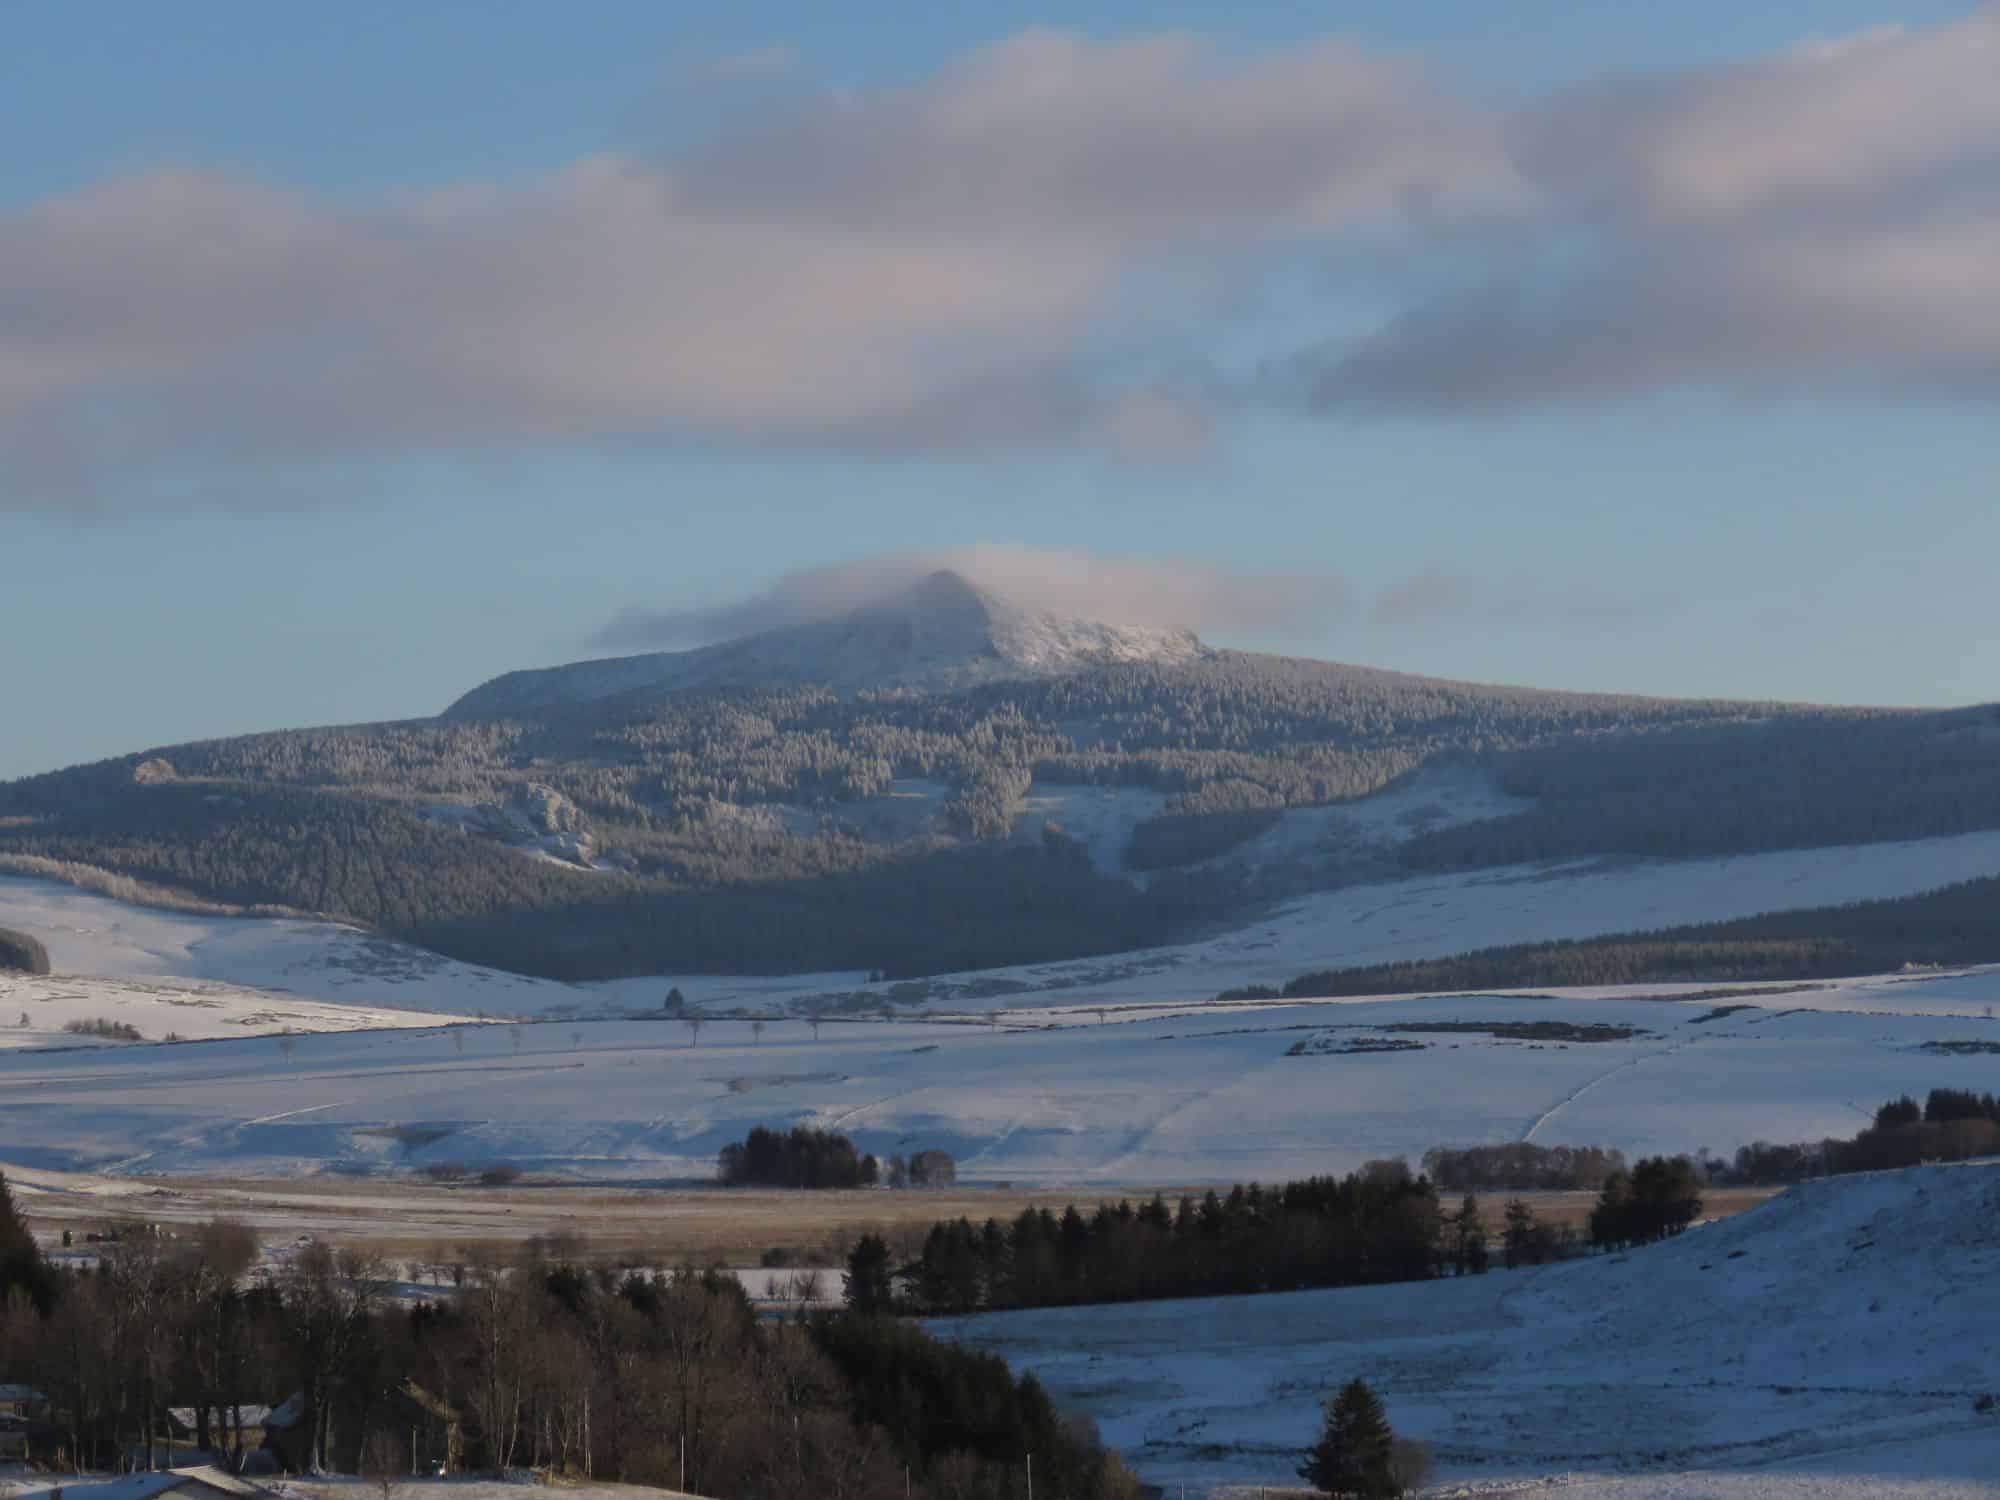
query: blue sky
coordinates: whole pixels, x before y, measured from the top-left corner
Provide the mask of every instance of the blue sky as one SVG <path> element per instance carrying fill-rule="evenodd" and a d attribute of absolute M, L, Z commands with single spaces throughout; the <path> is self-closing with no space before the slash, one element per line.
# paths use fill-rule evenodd
<path fill-rule="evenodd" d="M 0 340 L 0 606 L 15 711 L 0 729 L 0 777 L 214 733 L 428 714 L 492 672 L 578 657 L 619 610 L 716 605 L 825 563 L 997 542 L 1025 569 L 1043 548 L 1089 609 L 1091 567 L 1203 573 L 1211 639 L 1461 677 L 1644 692 L 1931 704 L 2000 697 L 1987 581 L 1999 542 L 2000 10 L 1959 6 L 1291 4 L 909 7 L 740 4 L 691 20 L 682 5 L 17 8 L 1 65 Z"/>

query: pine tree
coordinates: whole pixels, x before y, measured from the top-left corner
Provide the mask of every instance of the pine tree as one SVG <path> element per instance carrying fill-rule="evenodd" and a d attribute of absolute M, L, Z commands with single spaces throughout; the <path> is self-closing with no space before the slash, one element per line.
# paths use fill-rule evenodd
<path fill-rule="evenodd" d="M 1589 1228 L 1592 1242 L 1603 1247 L 1628 1243 L 1632 1238 L 1632 1177 L 1621 1171 L 1610 1174 L 1605 1180 L 1598 1200 L 1589 1217 Z"/>
<path fill-rule="evenodd" d="M 890 1312 L 894 1301 L 889 1248 L 881 1236 L 869 1234 L 861 1238 L 850 1253 L 844 1283 L 848 1306 L 854 1312 L 864 1316 Z"/>
<path fill-rule="evenodd" d="M 0 1173 L 0 1306 L 4 1306 L 11 1288 L 20 1287 L 34 1303 L 38 1311 L 46 1314 L 53 1302 L 56 1287 L 54 1275 L 25 1221 L 20 1217 L 4 1175 Z"/>
<path fill-rule="evenodd" d="M 1358 1376 L 1327 1401 L 1321 1434 L 1298 1469 L 1300 1476 L 1329 1495 L 1367 1500 L 1397 1496 L 1400 1487 L 1392 1470 L 1393 1436 L 1381 1401 Z"/>
<path fill-rule="evenodd" d="M 1535 1257 L 1537 1226 L 1534 1210 L 1527 1202 L 1515 1197 L 1506 1204 L 1504 1237 L 1506 1264 L 1511 1270 Z"/>
<path fill-rule="evenodd" d="M 1483 1274 L 1487 1269 L 1489 1257 L 1488 1237 L 1476 1196 L 1468 1192 L 1464 1197 L 1459 1212 L 1449 1221 L 1453 1232 L 1452 1251 L 1458 1274 Z"/>

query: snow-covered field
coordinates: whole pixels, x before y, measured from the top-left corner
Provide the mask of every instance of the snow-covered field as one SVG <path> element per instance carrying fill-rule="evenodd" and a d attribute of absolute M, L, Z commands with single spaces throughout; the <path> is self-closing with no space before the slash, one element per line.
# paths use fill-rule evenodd
<path fill-rule="evenodd" d="M 1902 976 L 1761 994 L 1756 1008 L 1701 1023 L 1711 1006 L 1670 988 L 1531 996 L 1216 1006 L 1208 998 L 1227 986 L 1279 983 L 1309 969 L 1905 893 L 2000 870 L 2000 833 L 1695 861 L 1572 862 L 1350 887 L 1305 898 L 1269 918 L 1207 941 L 1096 960 L 1032 965 L 905 985 L 868 985 L 856 974 L 627 980 L 581 987 L 482 970 L 333 924 L 163 913 L 32 878 L 0 878 L 0 922 L 41 936 L 59 974 L 0 979 L 0 1160 L 63 1169 L 149 1172 L 398 1172 L 442 1163 L 503 1163 L 574 1178 L 707 1178 L 719 1147 L 754 1125 L 807 1122 L 843 1130 L 875 1152 L 949 1149 L 967 1180 L 1076 1185 L 1174 1184 L 1304 1175 L 1443 1144 L 1522 1138 L 1670 1151 L 1849 1133 L 1885 1097 L 1935 1086 L 2000 1087 L 1995 1057 L 1927 1052 L 1925 1044 L 1999 1039 L 2000 972 Z M 1538 1045 L 1484 1035 L 1429 1035 L 1420 1050 L 1331 1055 L 1343 1042 L 1412 1020 L 1605 1022 L 1637 1029 L 1619 1042 Z M 62 1025 L 100 1017 L 201 1045 L 87 1044 Z M 669 983 L 710 1016 L 699 1037 L 659 1012 Z M 835 1017 L 816 1032 L 799 1014 L 817 1003 Z M 535 1019 L 485 1028 L 453 1023 L 476 1017 Z"/>
<path fill-rule="evenodd" d="M 935 1329 L 1033 1369 L 1061 1404 L 1089 1413 L 1142 1477 L 1173 1492 L 1228 1484 L 1289 1486 L 1328 1390 L 1359 1374 L 1378 1390 L 1398 1431 L 1432 1444 L 1444 1493 L 1774 1500 L 1778 1497 L 1989 1496 L 2000 1492 L 2000 1414 L 1974 1411 L 1977 1398 L 2000 1390 L 2000 1164 L 1916 1169 L 1809 1183 L 1744 1214 L 1630 1254 L 1452 1281 L 1257 1297 L 997 1314 L 935 1324 Z"/>
<path fill-rule="evenodd" d="M 1428 1146 L 1520 1139 L 1673 1151 L 1851 1134 L 1886 1097 L 1938 1087 L 2000 1087 L 2000 1056 L 1941 1051 L 1926 1044 L 2000 1041 L 2000 969 L 1918 979 L 1900 976 L 1764 994 L 1754 1006 L 1714 1018 L 1711 1001 L 1609 994 L 1103 1008 L 1006 1014 L 997 1026 L 968 1020 L 828 1021 L 817 1039 L 805 1020 L 708 1020 L 699 1033 L 669 1020 L 554 1021 L 0 1055 L 0 1159 L 58 1169 L 155 1173 L 401 1172 L 439 1163 L 498 1163 L 574 1178 L 708 1178 L 719 1148 L 756 1125 L 810 1123 L 841 1130 L 878 1155 L 935 1147 L 954 1153 L 962 1181 L 1088 1186 L 1270 1179 L 1350 1168 L 1378 1155 L 1420 1155 Z M 1384 1030 L 1413 1023 L 1529 1021 L 1631 1028 L 1619 1041 L 1520 1041 L 1485 1033 Z M 1356 1038 L 1418 1040 L 1416 1051 L 1339 1053 Z"/>
<path fill-rule="evenodd" d="M 252 1035 L 369 1030 L 439 1024 L 439 1015 L 374 1005 L 305 999 L 285 993 L 206 981 L 179 979 L 105 978 L 69 975 L 31 976 L 0 972 L 0 1051 L 27 1048 L 130 1045 L 124 1042 L 66 1031 L 66 1026 L 102 1020 L 132 1027 L 147 1041 L 200 1041 Z"/>

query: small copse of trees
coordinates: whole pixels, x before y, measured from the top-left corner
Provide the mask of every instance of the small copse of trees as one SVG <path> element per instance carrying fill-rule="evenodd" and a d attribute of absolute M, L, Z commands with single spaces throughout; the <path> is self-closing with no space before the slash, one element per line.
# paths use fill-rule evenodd
<path fill-rule="evenodd" d="M 907 1158 L 899 1154 L 890 1156 L 885 1167 L 886 1181 L 891 1188 L 937 1188 L 953 1186 L 956 1181 L 956 1161 L 949 1153 L 939 1149 L 930 1149 L 909 1154 Z"/>
<path fill-rule="evenodd" d="M 743 1142 L 724 1146 L 718 1156 L 718 1178 L 724 1186 L 753 1185 L 806 1189 L 851 1188 L 873 1186 L 879 1178 L 879 1164 L 875 1156 L 860 1153 L 845 1135 L 802 1126 L 783 1132 L 755 1126 Z"/>
<path fill-rule="evenodd" d="M 1605 1181 L 1589 1221 L 1592 1241 L 1599 1245 L 1612 1246 L 1648 1243 L 1680 1232 L 1692 1224 L 1702 1209 L 1700 1174 L 1690 1157 L 1643 1157 L 1630 1172 L 1613 1172 Z"/>
<path fill-rule="evenodd" d="M 129 1023 L 116 1021 L 101 1017 L 73 1019 L 65 1023 L 63 1029 L 66 1033 L 122 1041 L 139 1041 L 144 1039 L 137 1028 Z"/>

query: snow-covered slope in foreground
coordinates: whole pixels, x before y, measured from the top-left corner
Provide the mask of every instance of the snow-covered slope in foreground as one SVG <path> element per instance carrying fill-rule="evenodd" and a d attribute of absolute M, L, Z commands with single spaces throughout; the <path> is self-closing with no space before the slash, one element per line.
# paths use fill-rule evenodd
<path fill-rule="evenodd" d="M 1017 1013 L 1005 1024 L 864 1020 L 830 1022 L 709 1020 L 698 1033 L 672 1020 L 565 1021 L 59 1052 L 0 1052 L 0 1161 L 65 1170 L 282 1175 L 328 1170 L 404 1172 L 439 1163 L 506 1163 L 568 1178 L 709 1179 L 719 1149 L 757 1125 L 813 1124 L 842 1131 L 878 1155 L 939 1147 L 955 1155 L 961 1181 L 1090 1187 L 1290 1179 L 1441 1145 L 1518 1140 L 1676 1151 L 1852 1134 L 1884 1099 L 1941 1086 L 1990 1090 L 2000 1083 L 1999 1040 L 2000 970 L 1914 981 L 1895 977 L 1809 991 L 1768 991 L 1720 1016 L 1713 1000 L 1624 996 L 1445 997 L 1239 1006 L 1189 1005 Z M 1466 1028 L 1524 1021 L 1619 1028 L 1606 1041 L 1510 1036 Z M 1354 1050 L 1394 1040 L 1406 1050 Z M 1396 1030 L 1445 1022 L 1450 1030 Z"/>
<path fill-rule="evenodd" d="M 1780 1497 L 1970 1496 L 2000 1494 L 2000 1415 L 1975 1412 L 1975 1399 L 2000 1387 L 2000 1165 L 1922 1168 L 1809 1183 L 1747 1213 L 1631 1254 L 1453 1281 L 1274 1296 L 990 1315 L 936 1327 L 1035 1371 L 1059 1402 L 1095 1416 L 1109 1441 L 1151 1482 L 1198 1491 L 1222 1483 L 1289 1485 L 1328 1389 L 1359 1374 L 1379 1391 L 1397 1431 L 1431 1443 L 1444 1479 L 1553 1478 L 1502 1493 L 1755 1500 Z"/>

